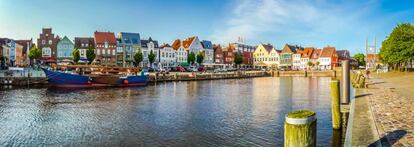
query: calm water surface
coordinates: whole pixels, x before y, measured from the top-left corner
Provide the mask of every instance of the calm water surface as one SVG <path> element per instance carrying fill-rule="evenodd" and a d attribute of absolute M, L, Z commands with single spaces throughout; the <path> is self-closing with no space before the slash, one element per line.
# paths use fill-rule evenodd
<path fill-rule="evenodd" d="M 283 131 L 284 115 L 291 110 L 307 108 L 317 112 L 318 124 L 318 146 L 331 146 L 332 139 L 331 118 L 330 106 L 331 106 L 329 86 L 331 78 L 311 78 L 299 77 L 271 78 L 264 78 L 183 82 L 164 83 L 145 87 L 104 89 L 58 90 L 49 88 L 0 90 L 0 146 L 37 146 L 41 145 L 52 146 L 60 145 L 79 146 L 97 146 L 132 145 L 155 146 L 283 146 Z"/>

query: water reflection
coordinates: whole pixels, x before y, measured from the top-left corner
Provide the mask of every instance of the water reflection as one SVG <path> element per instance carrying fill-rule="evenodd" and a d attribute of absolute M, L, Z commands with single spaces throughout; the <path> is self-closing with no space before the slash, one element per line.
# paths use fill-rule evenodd
<path fill-rule="evenodd" d="M 263 78 L 247 79 L 160 83 L 146 87 L 82 89 L 56 89 L 48 88 L 0 90 L 0 132 L 0 146 L 14 145 L 18 146 L 61 145 L 88 145 L 97 146 L 134 145 L 159 146 L 283 146 L 283 127 L 284 115 L 291 110 L 307 108 L 317 111 L 318 123 L 318 146 L 331 146 L 333 141 L 332 137 L 329 88 L 330 78 L 319 78 L 287 77 L 285 78 Z"/>

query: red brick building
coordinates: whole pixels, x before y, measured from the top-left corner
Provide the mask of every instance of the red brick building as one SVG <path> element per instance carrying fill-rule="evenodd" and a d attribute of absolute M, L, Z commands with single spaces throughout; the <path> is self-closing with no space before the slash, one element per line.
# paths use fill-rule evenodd
<path fill-rule="evenodd" d="M 223 48 L 223 52 L 224 64 L 233 65 L 234 63 L 234 57 L 235 53 L 234 51 L 234 47 L 233 47 L 230 45 L 224 49 Z"/>
<path fill-rule="evenodd" d="M 56 36 L 55 38 L 55 34 L 52 33 L 52 28 L 43 28 L 41 34 L 39 34 L 39 38 L 37 40 L 37 46 L 42 52 L 42 58 L 41 60 L 43 64 L 54 63 L 56 63 L 57 59 L 57 44 L 60 40 L 59 36 Z"/>
<path fill-rule="evenodd" d="M 223 51 L 221 45 L 215 45 L 213 46 L 214 52 L 214 63 L 217 64 L 222 64 L 224 63 L 223 54 L 224 56 Z"/>
<path fill-rule="evenodd" d="M 102 65 L 111 66 L 116 66 L 116 52 L 117 42 L 115 36 L 116 35 L 112 32 L 97 32 L 97 30 L 94 34 L 95 44 L 95 51 L 96 55 L 95 62 L 96 62 Z"/>

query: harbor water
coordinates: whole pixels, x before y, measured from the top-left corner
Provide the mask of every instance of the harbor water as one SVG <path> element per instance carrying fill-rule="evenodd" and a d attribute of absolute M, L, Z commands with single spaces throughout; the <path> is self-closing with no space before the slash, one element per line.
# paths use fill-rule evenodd
<path fill-rule="evenodd" d="M 309 109 L 317 112 L 317 138 L 318 146 L 331 146 L 333 133 L 331 119 L 330 77 L 264 77 L 260 78 L 196 81 L 159 83 L 145 87 L 113 88 L 83 89 L 57 89 L 45 87 L 33 88 L 22 88 L 0 89 L 0 146 L 123 146 L 279 146 L 283 146 L 283 126 L 285 114 L 290 111 L 300 109 Z"/>

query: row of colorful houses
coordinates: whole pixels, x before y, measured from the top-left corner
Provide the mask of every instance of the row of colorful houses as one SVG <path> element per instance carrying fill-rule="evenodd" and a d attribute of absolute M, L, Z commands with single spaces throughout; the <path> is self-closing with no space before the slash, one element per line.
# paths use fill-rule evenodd
<path fill-rule="evenodd" d="M 201 53 L 205 56 L 201 65 L 215 67 L 233 67 L 236 53 L 240 53 L 243 58 L 243 62 L 242 67 L 282 68 L 298 70 L 308 69 L 312 67 L 316 67 L 320 69 L 331 69 L 339 65 L 339 60 L 349 60 L 349 52 L 346 50 L 336 50 L 336 48 L 328 46 L 321 49 L 317 49 L 313 47 L 304 47 L 293 45 L 285 44 L 281 50 L 277 50 L 271 44 L 248 45 L 244 43 L 230 43 L 225 45 L 215 44 L 207 40 L 201 40 L 196 36 L 183 39 L 176 39 L 170 44 L 165 42 L 161 45 L 150 37 L 147 39 L 142 39 L 139 33 L 121 32 L 116 34 L 112 32 L 101 32 L 95 31 L 92 36 L 74 37 L 73 40 L 65 36 L 62 38 L 52 32 L 52 28 L 43 28 L 37 39 L 37 46 L 41 51 L 41 64 L 50 64 L 68 61 L 72 61 L 72 53 L 74 48 L 79 49 L 80 55 L 80 63 L 88 63 L 86 51 L 90 48 L 94 49 L 96 57 L 93 63 L 98 65 L 131 67 L 134 66 L 134 55 L 140 50 L 144 58 L 140 66 L 165 67 L 172 67 L 180 65 L 188 65 L 187 60 L 188 54 L 192 52 L 196 54 Z M 28 54 L 30 49 L 34 44 L 32 40 L 16 40 L 5 38 L 0 38 L 0 57 L 4 57 L 9 66 L 27 66 L 29 62 Z M 151 51 L 155 54 L 155 61 L 150 65 L 148 57 Z"/>
<path fill-rule="evenodd" d="M 350 60 L 350 55 L 348 50 L 338 50 L 334 47 L 329 46 L 319 49 L 312 47 L 302 47 L 297 45 L 293 45 L 285 44 L 281 50 L 276 49 L 270 44 L 260 44 L 254 52 L 253 55 L 253 66 L 272 68 L 284 69 L 299 70 L 318 69 L 325 70 L 323 69 L 329 70 L 339 66 L 342 60 Z"/>

